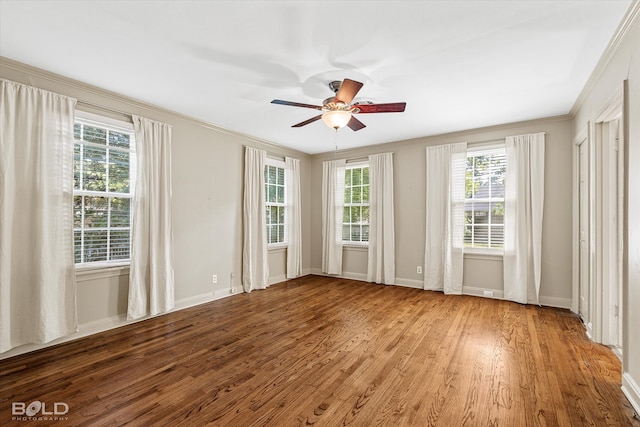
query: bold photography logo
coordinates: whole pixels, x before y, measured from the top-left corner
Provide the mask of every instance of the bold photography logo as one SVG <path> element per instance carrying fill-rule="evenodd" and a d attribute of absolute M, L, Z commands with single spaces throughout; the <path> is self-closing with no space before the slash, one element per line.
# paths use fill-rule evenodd
<path fill-rule="evenodd" d="M 62 417 L 69 412 L 69 405 L 64 402 L 59 402 L 47 403 L 36 400 L 27 405 L 26 402 L 12 402 L 12 412 L 13 420 L 39 420 L 46 421 L 65 420 L 69 417 Z"/>

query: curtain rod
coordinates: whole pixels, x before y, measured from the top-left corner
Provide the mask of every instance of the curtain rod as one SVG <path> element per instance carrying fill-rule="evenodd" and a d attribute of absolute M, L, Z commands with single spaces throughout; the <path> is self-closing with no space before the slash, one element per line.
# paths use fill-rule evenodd
<path fill-rule="evenodd" d="M 96 109 L 103 111 L 112 113 L 124 116 L 132 120 L 132 114 L 130 113 L 119 110 L 114 109 L 89 102 L 80 100 L 77 100 L 77 105 L 83 106 Z"/>

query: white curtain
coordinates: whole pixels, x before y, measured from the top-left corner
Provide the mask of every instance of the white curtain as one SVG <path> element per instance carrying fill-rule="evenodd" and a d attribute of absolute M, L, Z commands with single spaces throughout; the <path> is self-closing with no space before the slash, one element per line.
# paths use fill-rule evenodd
<path fill-rule="evenodd" d="M 504 224 L 504 298 L 519 303 L 539 303 L 539 290 L 540 286 L 542 230 L 544 195 L 544 179 L 545 133 L 506 137 L 505 211 Z"/>
<path fill-rule="evenodd" d="M 301 203 L 300 180 L 300 163 L 299 159 L 285 157 L 285 175 L 287 206 L 287 241 L 288 245 L 287 250 L 287 278 L 295 278 L 300 276 L 302 272 L 301 222 Z"/>
<path fill-rule="evenodd" d="M 266 228 L 266 217 L 265 180 L 264 173 L 266 157 L 266 151 L 249 147 L 245 147 L 243 221 L 243 274 L 242 281 L 245 292 L 250 292 L 255 289 L 266 289 L 268 285 L 269 273 Z"/>
<path fill-rule="evenodd" d="M 329 161 L 323 162 L 322 201 L 322 237 L 323 241 L 322 264 L 322 272 L 328 274 L 342 274 L 342 231 L 344 200 L 344 183 L 346 160 L 341 160 Z"/>
<path fill-rule="evenodd" d="M 0 353 L 28 343 L 44 343 L 77 331 L 76 289 L 73 238 L 73 172 L 74 150 L 73 131 L 75 99 L 70 98 L 3 79 L 0 100 L 0 344 Z"/>
<path fill-rule="evenodd" d="M 136 166 L 136 182 L 133 198 L 132 244 L 127 319 L 136 319 L 149 315 L 155 315 L 169 311 L 175 306 L 173 255 L 171 154 L 171 125 L 132 115 L 135 134 Z"/>
<path fill-rule="evenodd" d="M 394 216 L 393 171 L 393 153 L 369 155 L 370 199 L 370 231 L 368 251 L 368 260 L 367 281 L 376 283 L 391 284 L 395 283 L 395 249 Z"/>
<path fill-rule="evenodd" d="M 448 294 L 462 294 L 463 263 L 464 213 L 466 160 L 466 143 L 426 147 L 426 224 L 424 289 L 433 290 L 441 290 Z"/>

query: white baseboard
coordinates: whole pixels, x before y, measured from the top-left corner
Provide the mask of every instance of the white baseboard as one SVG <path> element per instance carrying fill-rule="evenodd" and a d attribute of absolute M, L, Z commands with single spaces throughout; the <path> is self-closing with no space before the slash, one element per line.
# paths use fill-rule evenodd
<path fill-rule="evenodd" d="M 539 301 L 541 305 L 546 306 L 571 310 L 572 306 L 572 302 L 571 298 L 562 298 L 556 297 L 540 296 Z"/>
<path fill-rule="evenodd" d="M 462 294 L 465 295 L 482 297 L 487 298 L 497 299 L 504 300 L 504 292 L 501 290 L 485 288 L 470 286 L 463 286 Z M 490 292 L 490 295 L 485 295 L 485 291 Z"/>
<path fill-rule="evenodd" d="M 395 285 L 406 287 L 419 289 L 423 289 L 424 285 L 424 281 L 420 280 L 410 279 L 396 278 Z"/>
<path fill-rule="evenodd" d="M 78 330 L 74 333 L 43 344 L 29 344 L 21 346 L 0 354 L 0 360 L 6 359 L 49 347 L 86 337 L 91 335 L 146 320 L 153 316 L 147 316 L 139 319 L 131 320 L 127 320 L 126 314 L 117 315 L 93 321 L 78 325 Z M 171 311 L 154 316 L 155 317 L 174 312 L 234 295 L 244 292 L 238 288 L 232 292 L 230 289 L 223 289 L 178 300 L 177 300 L 174 307 Z"/>
<path fill-rule="evenodd" d="M 286 275 L 284 274 L 276 276 L 270 277 L 269 276 L 268 286 L 269 286 L 286 281 L 287 279 Z"/>
<path fill-rule="evenodd" d="M 621 388 L 624 394 L 627 398 L 631 404 L 634 409 L 636 414 L 640 415 L 640 387 L 634 380 L 629 373 L 624 372 L 622 378 L 622 384 Z"/>

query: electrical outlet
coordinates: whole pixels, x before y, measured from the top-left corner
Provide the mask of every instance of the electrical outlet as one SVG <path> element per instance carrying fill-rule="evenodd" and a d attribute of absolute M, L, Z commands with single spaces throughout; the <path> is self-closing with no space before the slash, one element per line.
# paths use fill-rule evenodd
<path fill-rule="evenodd" d="M 417 266 L 417 274 L 422 274 L 422 266 Z"/>
<path fill-rule="evenodd" d="M 217 284 L 218 281 L 217 274 L 214 274 L 212 277 L 212 282 L 213 284 Z"/>

